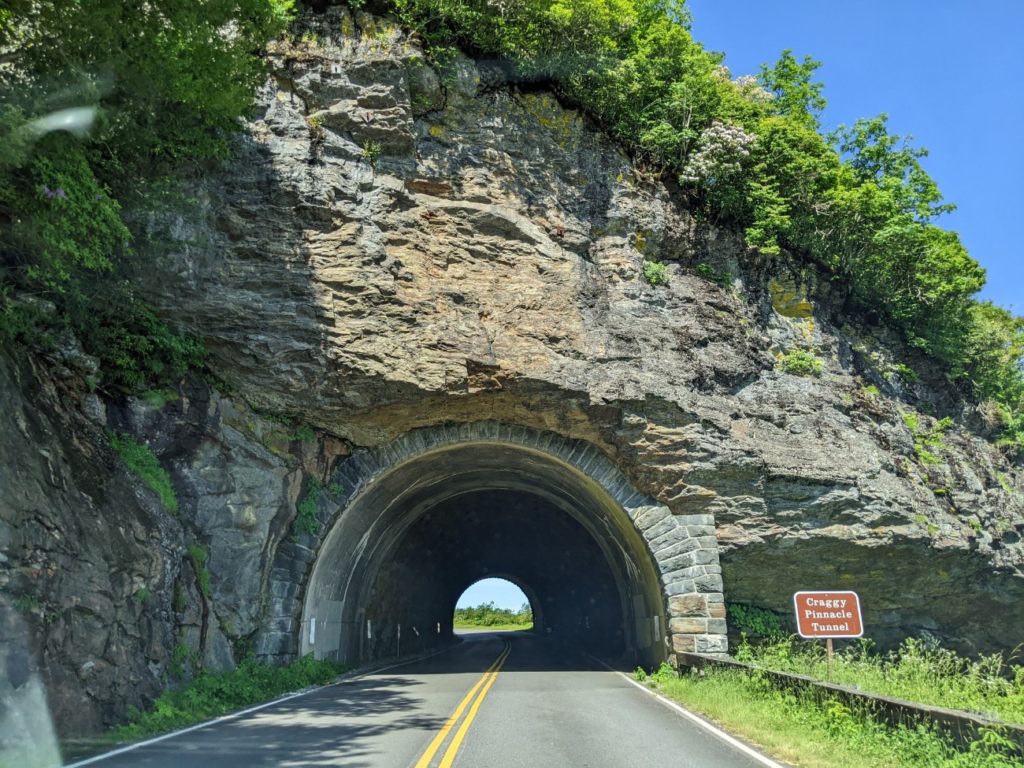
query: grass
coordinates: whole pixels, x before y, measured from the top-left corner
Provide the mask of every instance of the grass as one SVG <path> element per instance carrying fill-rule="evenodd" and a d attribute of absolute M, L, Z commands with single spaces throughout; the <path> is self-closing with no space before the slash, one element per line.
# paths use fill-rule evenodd
<path fill-rule="evenodd" d="M 170 512 L 176 514 L 179 507 L 168 472 L 161 467 L 158 459 L 149 447 L 136 441 L 128 435 L 122 433 L 110 432 L 109 439 L 111 446 L 130 470 L 143 481 L 143 483 L 156 493 L 164 507 Z"/>
<path fill-rule="evenodd" d="M 466 622 L 454 622 L 453 629 L 477 629 L 491 631 L 525 631 L 533 629 L 533 622 L 523 624 L 509 623 L 505 623 L 490 625 L 484 625 Z"/>
<path fill-rule="evenodd" d="M 915 455 L 922 464 L 937 464 L 942 461 L 935 451 L 945 450 L 944 433 L 949 430 L 953 423 L 951 417 L 945 417 L 937 421 L 934 426 L 929 429 L 923 427 L 920 422 L 919 414 L 913 411 L 909 411 L 902 414 L 903 420 L 913 436 Z"/>
<path fill-rule="evenodd" d="M 990 734 L 967 750 L 957 750 L 926 725 L 892 728 L 876 722 L 866 715 L 828 698 L 819 700 L 776 689 L 760 676 L 737 670 L 711 670 L 703 673 L 678 676 L 668 667 L 649 677 L 637 674 L 666 696 L 709 718 L 780 760 L 805 768 L 1022 768 L 1023 762 L 1005 753 L 1006 745 L 997 734 Z"/>
<path fill-rule="evenodd" d="M 190 543 L 187 548 L 188 554 L 192 562 L 196 576 L 198 588 L 204 598 L 209 598 L 211 593 L 212 585 L 209 571 L 206 566 L 209 555 L 208 550 L 198 543 Z"/>
<path fill-rule="evenodd" d="M 236 711 L 250 705 L 275 698 L 284 694 L 314 685 L 321 685 L 333 681 L 345 668 L 332 661 L 316 660 L 310 654 L 285 667 L 262 664 L 250 659 L 243 661 L 234 671 L 218 673 L 204 672 L 192 680 L 177 688 L 165 691 L 154 701 L 151 709 L 144 712 L 135 711 L 128 723 L 111 730 L 104 739 L 108 744 L 140 739 L 186 726 Z"/>
<path fill-rule="evenodd" d="M 836 652 L 831 668 L 831 681 L 856 687 L 862 690 L 930 705 L 963 710 L 1006 721 L 1024 724 L 1024 666 L 1007 664 L 999 653 L 972 660 L 918 639 L 908 639 L 895 651 L 881 655 L 872 653 L 871 641 L 861 641 Z M 736 654 L 737 659 L 773 670 L 807 675 L 824 680 L 826 676 L 826 658 L 822 644 L 786 639 L 758 647 L 742 644 Z"/>

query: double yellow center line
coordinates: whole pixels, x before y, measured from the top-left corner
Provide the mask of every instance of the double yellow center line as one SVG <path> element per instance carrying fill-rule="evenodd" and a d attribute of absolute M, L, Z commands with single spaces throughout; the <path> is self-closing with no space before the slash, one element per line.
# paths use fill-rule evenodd
<path fill-rule="evenodd" d="M 429 768 L 436 754 L 469 706 L 469 710 L 448 746 L 439 764 L 439 768 L 451 768 L 459 748 L 483 701 L 498 675 L 510 652 L 510 645 L 506 640 L 503 650 L 452 713 L 415 765 L 415 768 Z"/>

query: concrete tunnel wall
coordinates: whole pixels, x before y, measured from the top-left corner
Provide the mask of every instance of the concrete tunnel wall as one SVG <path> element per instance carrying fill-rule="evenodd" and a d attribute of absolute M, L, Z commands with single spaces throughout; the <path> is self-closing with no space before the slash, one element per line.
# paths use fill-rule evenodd
<path fill-rule="evenodd" d="M 610 460 L 593 446 L 552 434 L 488 422 L 415 431 L 379 449 L 354 454 L 341 464 L 331 480 L 337 494 L 322 494 L 318 512 L 322 531 L 305 542 L 284 542 L 277 552 L 270 586 L 270 618 L 256 639 L 259 655 L 283 661 L 305 653 L 356 663 L 428 647 L 450 640 L 452 610 L 459 595 L 472 581 L 500 574 L 524 584 L 538 614 L 539 630 L 572 644 L 638 663 L 654 663 L 671 651 L 725 652 L 724 607 L 712 518 L 705 515 L 674 515 L 663 505 L 634 490 Z"/>

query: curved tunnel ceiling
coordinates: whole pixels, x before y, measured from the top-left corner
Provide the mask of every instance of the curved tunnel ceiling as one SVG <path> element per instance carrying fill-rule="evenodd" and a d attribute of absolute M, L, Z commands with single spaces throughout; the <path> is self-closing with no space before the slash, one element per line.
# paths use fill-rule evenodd
<path fill-rule="evenodd" d="M 323 541 L 304 598 L 300 650 L 355 662 L 394 654 L 400 648 L 399 625 L 408 650 L 449 640 L 454 603 L 469 584 L 489 575 L 506 574 L 525 586 L 535 603 L 538 631 L 610 654 L 624 654 L 649 662 L 661 657 L 664 607 L 658 575 L 644 541 L 626 512 L 597 481 L 565 462 L 528 447 L 494 442 L 473 442 L 443 448 L 418 455 L 378 475 L 351 499 Z"/>

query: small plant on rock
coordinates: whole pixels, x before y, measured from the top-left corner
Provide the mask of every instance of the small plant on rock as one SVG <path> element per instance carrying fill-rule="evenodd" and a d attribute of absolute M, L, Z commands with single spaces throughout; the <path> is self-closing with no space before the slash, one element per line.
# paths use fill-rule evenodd
<path fill-rule="evenodd" d="M 320 497 L 324 490 L 321 483 L 315 478 L 311 478 L 307 493 L 296 506 L 297 513 L 291 525 L 291 539 L 297 539 L 302 533 L 315 534 L 320 530 L 321 525 L 316 515 L 317 507 Z"/>
<path fill-rule="evenodd" d="M 158 459 L 149 447 L 136 441 L 127 434 L 113 432 L 108 435 L 111 446 L 131 472 L 140 478 L 159 498 L 165 508 L 174 515 L 178 512 L 179 505 L 171 483 L 169 474 L 161 467 Z"/>
<path fill-rule="evenodd" d="M 824 367 L 823 361 L 808 350 L 798 349 L 787 352 L 778 358 L 779 368 L 786 373 L 799 376 L 820 376 Z"/>
<path fill-rule="evenodd" d="M 903 414 L 903 421 L 910 431 L 914 442 L 914 453 L 920 463 L 925 464 L 939 464 L 941 460 L 937 453 L 945 449 L 944 435 L 951 428 L 953 423 L 951 417 L 945 417 L 939 420 L 930 429 L 922 426 L 919 413 L 913 411 L 909 411 Z"/>
<path fill-rule="evenodd" d="M 666 266 L 663 262 L 645 260 L 643 263 L 642 272 L 644 277 L 650 285 L 655 286 L 668 284 L 669 280 Z"/>
<path fill-rule="evenodd" d="M 378 142 L 369 140 L 364 143 L 362 151 L 362 156 L 371 166 L 375 168 L 377 163 L 383 152 L 383 146 Z"/>
<path fill-rule="evenodd" d="M 208 551 L 201 545 L 197 543 L 193 543 L 188 546 L 188 554 L 192 562 L 196 575 L 197 583 L 200 593 L 206 598 L 210 597 L 211 589 L 211 578 L 206 565 L 209 555 Z"/>

